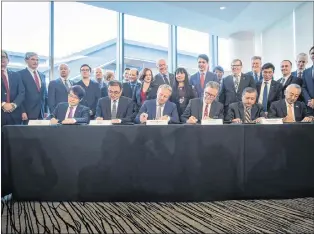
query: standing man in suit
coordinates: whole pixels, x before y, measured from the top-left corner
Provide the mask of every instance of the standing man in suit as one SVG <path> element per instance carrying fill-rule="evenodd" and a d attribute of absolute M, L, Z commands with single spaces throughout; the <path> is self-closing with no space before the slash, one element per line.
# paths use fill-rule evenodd
<path fill-rule="evenodd" d="M 8 70 L 7 66 L 9 62 L 9 57 L 6 51 L 2 50 L 1 53 L 1 112 L 1 126 L 8 125 L 17 125 L 22 123 L 22 117 L 21 106 L 24 100 L 25 96 L 25 89 L 19 73 Z"/>
<path fill-rule="evenodd" d="M 224 72 L 224 71 L 223 67 L 219 66 L 216 66 L 213 70 L 213 74 L 214 72 L 217 76 L 218 80 L 217 80 L 220 85 L 221 83 L 223 78 Z"/>
<path fill-rule="evenodd" d="M 130 81 L 129 80 L 129 74 L 130 68 L 125 68 L 123 76 L 123 83 Z"/>
<path fill-rule="evenodd" d="M 128 97 L 129 98 L 135 102 L 136 102 L 136 95 L 139 91 L 141 88 L 141 84 L 138 80 L 139 73 L 137 69 L 135 68 L 133 68 L 129 70 L 129 81 L 122 84 L 122 96 Z"/>
<path fill-rule="evenodd" d="M 230 104 L 225 120 L 227 121 L 231 121 L 233 123 L 257 123 L 261 121 L 261 119 L 266 117 L 265 113 L 264 113 L 262 105 L 256 103 L 257 93 L 256 89 L 254 88 L 248 87 L 243 90 L 242 97 L 242 101 Z"/>
<path fill-rule="evenodd" d="M 256 87 L 258 95 L 257 99 L 259 104 L 263 105 L 263 110 L 267 116 L 267 114 L 268 110 L 272 102 L 276 101 L 281 99 L 282 86 L 279 82 L 272 80 L 275 69 L 274 65 L 270 63 L 265 63 L 262 67 L 263 80 L 259 81 L 256 85 Z"/>
<path fill-rule="evenodd" d="M 204 93 L 204 89 L 209 81 L 214 81 L 219 82 L 216 74 L 213 73 L 208 71 L 209 65 L 209 59 L 207 55 L 205 54 L 200 54 L 197 59 L 199 71 L 191 76 L 190 79 L 190 83 L 195 89 L 197 93 L 198 97 L 202 98 Z"/>
<path fill-rule="evenodd" d="M 89 112 L 89 108 L 79 104 L 80 102 L 83 98 L 85 94 L 85 93 L 84 89 L 80 86 L 78 85 L 74 85 L 76 86 L 72 86 L 69 90 L 68 97 L 68 101 L 66 102 L 62 102 L 58 104 L 52 113 L 52 114 L 47 118 L 51 120 L 51 124 L 55 124 L 59 123 L 66 124 L 76 124 L 89 123 L 90 117 Z"/>
<path fill-rule="evenodd" d="M 80 70 L 82 78 L 82 79 L 76 84 L 81 86 L 85 91 L 85 95 L 82 101 L 81 100 L 81 104 L 87 107 L 89 107 L 90 111 L 90 116 L 93 120 L 96 112 L 96 106 L 100 97 L 101 97 L 101 93 L 100 88 L 98 83 L 90 78 L 91 73 L 91 69 L 92 70 L 90 66 L 86 64 L 82 64 Z"/>
<path fill-rule="evenodd" d="M 96 120 L 112 120 L 112 123 L 129 123 L 133 122 L 134 118 L 134 104 L 133 100 L 127 97 L 122 96 L 122 85 L 119 81 L 113 80 L 108 83 L 108 92 L 109 96 L 99 99 L 97 106 L 96 113 Z"/>
<path fill-rule="evenodd" d="M 285 93 L 285 98 L 275 102 L 273 102 L 270 108 L 268 117 L 271 118 L 283 118 L 283 122 L 291 123 L 292 122 L 300 122 L 298 121 L 307 122 L 311 122 L 314 116 L 310 116 L 308 112 L 307 111 L 305 104 L 302 102 L 297 101 L 298 98 L 301 93 L 301 87 L 297 84 L 291 84 L 286 88 Z"/>
<path fill-rule="evenodd" d="M 37 53 L 31 52 L 27 52 L 25 55 L 25 62 L 27 63 L 27 67 L 19 72 L 25 88 L 25 99 L 21 107 L 22 111 L 22 120 L 25 121 L 30 120 L 43 119 L 48 116 L 48 99 L 45 75 L 37 70 L 39 64 L 38 61 L 39 61 Z"/>
<path fill-rule="evenodd" d="M 217 82 L 211 81 L 206 84 L 206 86 L 204 90 L 204 98 L 195 98 L 190 100 L 188 105 L 184 112 L 181 116 L 181 121 L 184 123 L 188 123 L 193 124 L 200 123 L 202 119 L 224 119 L 224 112 L 223 114 L 224 109 L 223 105 L 219 102 L 215 100 L 219 92 L 219 85 Z"/>
<path fill-rule="evenodd" d="M 292 62 L 289 60 L 283 60 L 281 63 L 281 70 L 283 77 L 278 80 L 279 84 L 280 82 L 282 86 L 282 97 L 283 99 L 285 95 L 284 94 L 286 88 L 291 84 L 297 84 L 300 86 L 302 86 L 302 79 L 299 79 L 293 76 L 291 72 L 292 68 Z"/>
<path fill-rule="evenodd" d="M 158 87 L 163 84 L 167 84 L 171 86 L 172 87 L 174 83 L 174 74 L 168 72 L 168 66 L 165 59 L 159 59 L 156 65 L 159 71 L 159 73 L 155 75 L 154 80 L 154 85 L 156 85 Z"/>
<path fill-rule="evenodd" d="M 295 63 L 296 61 L 297 70 L 293 72 L 292 73 L 293 76 L 299 78 L 299 79 L 303 79 L 303 73 L 305 69 L 308 62 L 308 57 L 306 53 L 299 53 L 297 57 Z"/>
<path fill-rule="evenodd" d="M 306 104 L 308 108 L 308 112 L 314 115 L 314 46 L 310 49 L 309 54 L 313 64 L 312 66 L 304 71 L 304 75 L 302 89 L 302 93 L 304 98 L 305 104 Z"/>
<path fill-rule="evenodd" d="M 179 120 L 177 108 L 176 104 L 169 101 L 169 99 L 172 93 L 172 89 L 169 85 L 165 84 L 159 86 L 157 93 L 157 99 L 146 100 L 143 104 L 138 113 L 135 119 L 135 123 L 146 123 L 147 120 L 154 120 L 152 119 L 161 120 L 166 120 L 170 123 L 177 123 L 181 122 Z"/>
<path fill-rule="evenodd" d="M 251 59 L 251 63 L 252 71 L 251 71 L 245 74 L 253 77 L 256 83 L 260 81 L 263 80 L 262 71 L 261 69 L 262 65 L 262 58 L 259 56 L 253 56 Z"/>
<path fill-rule="evenodd" d="M 69 79 L 70 68 L 69 68 L 67 64 L 61 64 L 60 63 L 58 71 L 59 69 L 60 78 L 50 81 L 49 85 L 48 86 L 48 104 L 50 112 L 51 113 L 52 113 L 57 105 L 62 102 L 67 102 L 68 98 L 68 94 L 69 90 L 73 84 Z"/>
<path fill-rule="evenodd" d="M 94 73 L 95 77 L 95 81 L 99 84 L 100 90 L 105 85 L 107 86 L 104 81 L 104 72 L 102 68 L 99 67 L 95 69 Z"/>
<path fill-rule="evenodd" d="M 255 89 L 256 88 L 256 84 L 252 75 L 244 74 L 242 72 L 242 61 L 239 59 L 234 59 L 231 64 L 231 67 L 233 75 L 230 75 L 224 78 L 222 82 L 222 85 L 219 97 L 219 102 L 221 102 L 224 106 L 224 113 L 228 113 L 228 106 L 232 103 L 241 101 L 242 97 L 243 90 L 247 87 L 251 87 Z"/>

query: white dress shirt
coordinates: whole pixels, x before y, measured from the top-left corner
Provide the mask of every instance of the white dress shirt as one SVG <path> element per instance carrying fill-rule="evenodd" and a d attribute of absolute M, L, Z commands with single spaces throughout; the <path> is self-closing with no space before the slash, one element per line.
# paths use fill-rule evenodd
<path fill-rule="evenodd" d="M 295 117 L 294 108 L 294 104 L 291 104 L 292 112 L 293 116 L 293 120 L 295 121 Z M 285 99 L 286 105 L 287 113 L 287 115 L 289 111 L 288 106 L 290 105 Z"/>
<path fill-rule="evenodd" d="M 70 111 L 70 107 L 71 107 L 69 104 L 65 117 L 66 120 L 68 118 Z M 76 111 L 77 106 L 73 106 L 72 117 L 73 119 Z"/>
<path fill-rule="evenodd" d="M 272 81 L 264 81 L 263 79 L 262 85 L 260 91 L 259 100 L 258 98 L 258 103 L 261 104 L 263 103 L 263 97 L 264 93 L 265 83 L 267 83 L 267 98 L 268 98 L 270 87 L 270 82 Z"/>
<path fill-rule="evenodd" d="M 203 105 L 202 116 L 202 120 L 204 118 L 205 110 L 207 103 L 206 105 L 205 101 L 203 101 Z M 208 104 L 208 113 L 207 117 L 209 117 L 210 110 L 211 108 L 211 104 Z"/>
<path fill-rule="evenodd" d="M 36 85 L 36 81 L 34 75 L 34 71 L 35 71 L 39 80 L 39 86 L 41 89 L 41 79 L 37 70 L 34 70 L 28 67 L 27 68 L 28 70 L 32 76 L 34 80 L 34 81 Z"/>
<path fill-rule="evenodd" d="M 157 100 L 156 101 L 156 114 L 155 118 L 157 118 L 158 108 L 159 104 Z M 161 116 L 160 117 L 164 116 L 163 115 L 163 113 L 165 105 L 164 103 L 161 107 Z"/>

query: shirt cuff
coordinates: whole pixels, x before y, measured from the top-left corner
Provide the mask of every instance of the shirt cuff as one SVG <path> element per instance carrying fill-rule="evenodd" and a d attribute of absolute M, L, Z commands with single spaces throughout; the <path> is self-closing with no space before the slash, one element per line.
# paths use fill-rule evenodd
<path fill-rule="evenodd" d="M 7 102 L 2 102 L 1 104 L 2 108 L 6 103 Z"/>
<path fill-rule="evenodd" d="M 171 119 L 170 116 L 168 116 L 168 123 Z"/>
<path fill-rule="evenodd" d="M 75 124 L 77 122 L 75 118 L 73 118 Z"/>

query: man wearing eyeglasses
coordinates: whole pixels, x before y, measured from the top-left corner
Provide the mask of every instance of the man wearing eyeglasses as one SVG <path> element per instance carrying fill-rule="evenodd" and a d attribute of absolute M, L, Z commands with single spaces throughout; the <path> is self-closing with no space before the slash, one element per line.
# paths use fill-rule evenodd
<path fill-rule="evenodd" d="M 188 105 L 184 112 L 181 116 L 181 120 L 183 123 L 187 123 L 192 124 L 200 123 L 202 119 L 223 119 L 224 117 L 224 110 L 223 105 L 219 102 L 215 100 L 218 94 L 219 90 L 219 85 L 217 82 L 211 81 L 206 84 L 206 86 L 204 90 L 204 97 L 202 98 L 195 98 L 190 100 Z"/>
<path fill-rule="evenodd" d="M 96 110 L 96 120 L 111 120 L 114 124 L 125 123 L 132 123 L 135 117 L 134 110 L 134 104 L 133 100 L 127 97 L 122 96 L 122 83 L 116 80 L 113 80 L 108 83 L 108 96 L 103 98 L 99 99 Z"/>
<path fill-rule="evenodd" d="M 159 73 L 155 75 L 154 80 L 154 85 L 156 85 L 158 87 L 163 84 L 166 84 L 171 86 L 172 87 L 174 83 L 174 74 L 168 72 L 168 66 L 165 59 L 159 59 L 156 65 L 159 72 Z"/>
<path fill-rule="evenodd" d="M 50 119 L 51 124 L 55 124 L 59 123 L 66 124 L 88 124 L 90 119 L 89 108 L 80 104 L 80 102 L 83 98 L 85 96 L 85 92 L 83 88 L 78 85 L 74 85 L 76 86 L 72 86 L 69 90 L 68 97 L 68 102 L 62 102 L 58 104 L 52 113 L 47 119 L 49 120 Z"/>

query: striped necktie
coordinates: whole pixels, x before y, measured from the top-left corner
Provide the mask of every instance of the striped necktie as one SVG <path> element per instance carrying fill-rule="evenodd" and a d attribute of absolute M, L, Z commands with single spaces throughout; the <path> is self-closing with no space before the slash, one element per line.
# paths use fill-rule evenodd
<path fill-rule="evenodd" d="M 247 123 L 251 123 L 251 108 L 245 108 L 245 121 L 243 122 Z"/>
<path fill-rule="evenodd" d="M 117 107 L 116 100 L 114 100 L 113 103 L 111 114 L 111 119 L 116 119 L 117 111 Z"/>

